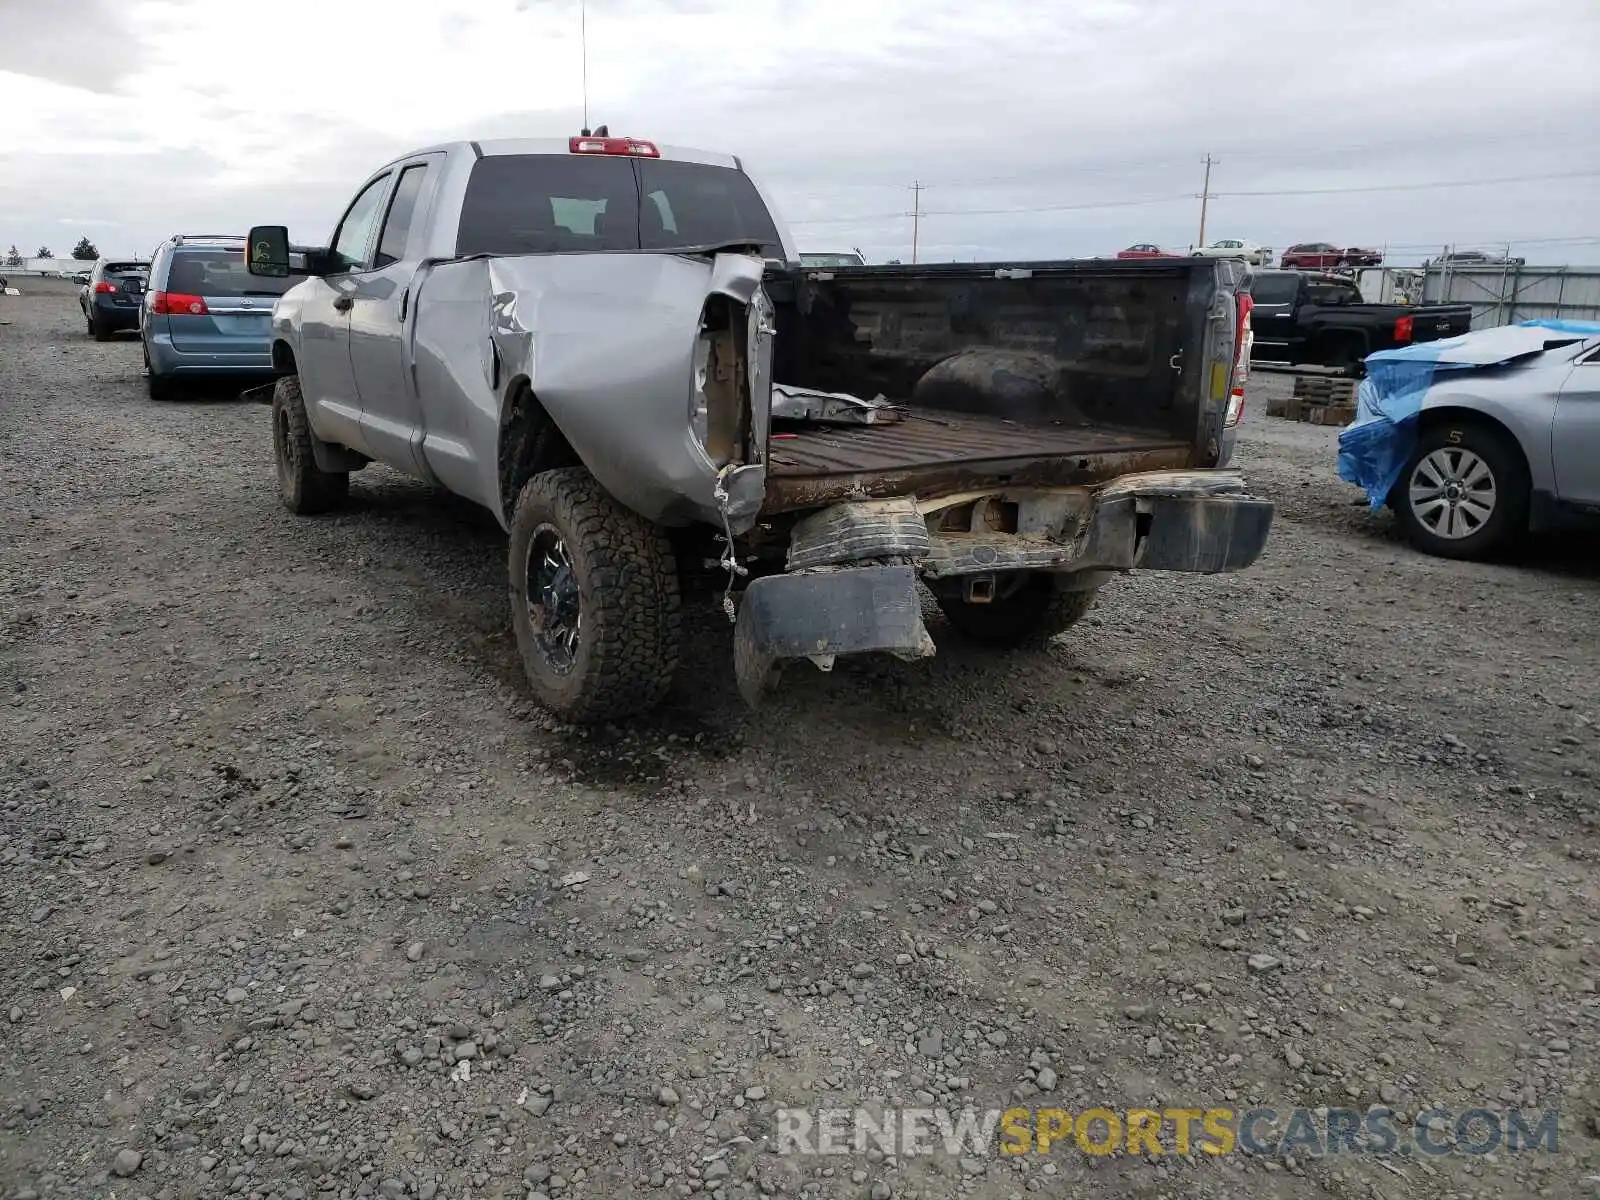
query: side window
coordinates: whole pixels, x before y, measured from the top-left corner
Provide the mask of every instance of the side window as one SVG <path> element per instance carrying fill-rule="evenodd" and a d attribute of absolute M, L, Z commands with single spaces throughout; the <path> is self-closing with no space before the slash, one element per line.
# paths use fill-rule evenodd
<path fill-rule="evenodd" d="M 345 214 L 334 237 L 331 249 L 336 271 L 346 271 L 365 268 L 366 254 L 379 213 L 379 207 L 386 191 L 390 177 L 386 174 L 370 182 L 357 196 Z"/>
<path fill-rule="evenodd" d="M 382 268 L 405 258 L 409 234 L 417 203 L 428 167 L 426 163 L 406 166 L 402 171 L 381 230 L 378 250 L 374 260 L 374 267 Z"/>

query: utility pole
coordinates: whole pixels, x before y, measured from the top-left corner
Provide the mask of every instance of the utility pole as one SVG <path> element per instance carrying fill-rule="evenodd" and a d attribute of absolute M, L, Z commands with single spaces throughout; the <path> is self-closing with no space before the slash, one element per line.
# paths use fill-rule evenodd
<path fill-rule="evenodd" d="M 1201 195 L 1201 205 L 1197 249 L 1205 245 L 1206 226 L 1209 197 L 1209 181 L 1212 167 L 1214 163 L 1212 156 L 1208 153 L 1204 161 L 1205 169 L 1203 188 Z"/>
<path fill-rule="evenodd" d="M 915 181 L 911 187 L 914 198 L 914 206 L 911 215 L 913 222 L 912 257 L 912 264 L 916 264 L 918 260 L 920 225 L 920 193 L 925 187 L 919 181 Z"/>

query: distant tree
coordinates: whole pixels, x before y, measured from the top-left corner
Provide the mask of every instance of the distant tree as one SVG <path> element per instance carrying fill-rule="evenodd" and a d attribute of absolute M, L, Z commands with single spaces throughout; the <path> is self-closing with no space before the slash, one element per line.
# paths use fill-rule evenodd
<path fill-rule="evenodd" d="M 36 252 L 35 258 L 54 258 L 53 252 L 46 246 L 41 245 Z"/>
<path fill-rule="evenodd" d="M 23 260 L 16 245 L 12 244 L 8 251 L 4 261 L 6 266 L 15 268 L 23 265 Z"/>
<path fill-rule="evenodd" d="M 92 261 L 99 258 L 99 252 L 95 245 L 84 235 L 71 252 L 73 259 L 83 261 Z"/>

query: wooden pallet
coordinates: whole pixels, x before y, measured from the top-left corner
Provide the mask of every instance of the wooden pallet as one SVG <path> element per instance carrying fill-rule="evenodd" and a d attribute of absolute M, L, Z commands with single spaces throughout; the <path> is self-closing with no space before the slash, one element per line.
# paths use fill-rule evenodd
<path fill-rule="evenodd" d="M 1293 390 L 1293 397 L 1306 402 L 1316 404 L 1354 404 L 1358 383 L 1354 380 L 1337 377 L 1300 375 L 1296 377 Z"/>
<path fill-rule="evenodd" d="M 1270 400 L 1267 409 L 1268 415 L 1313 424 L 1329 426 L 1344 426 L 1353 422 L 1356 412 L 1355 403 L 1332 403 L 1308 401 L 1299 397 Z"/>

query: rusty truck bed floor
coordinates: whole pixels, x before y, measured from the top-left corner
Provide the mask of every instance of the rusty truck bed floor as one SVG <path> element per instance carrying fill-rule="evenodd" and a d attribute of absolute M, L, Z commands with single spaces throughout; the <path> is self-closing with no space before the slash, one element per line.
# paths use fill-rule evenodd
<path fill-rule="evenodd" d="M 930 410 L 911 410 L 903 421 L 890 425 L 807 429 L 788 436 L 778 433 L 770 444 L 766 510 L 777 513 L 854 496 L 879 496 L 949 492 L 996 482 L 1034 486 L 1094 482 L 1135 471 L 1189 466 L 1189 443 L 1152 433 L 1095 426 L 1026 426 L 991 417 Z"/>

